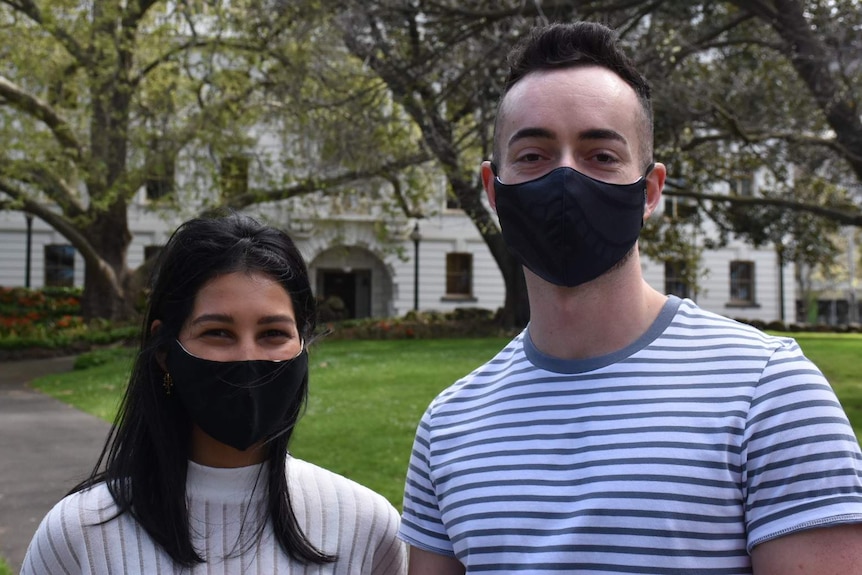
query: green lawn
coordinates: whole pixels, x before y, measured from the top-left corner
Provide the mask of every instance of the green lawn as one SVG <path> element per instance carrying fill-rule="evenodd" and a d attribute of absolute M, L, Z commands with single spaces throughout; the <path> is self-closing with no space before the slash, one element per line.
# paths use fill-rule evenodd
<path fill-rule="evenodd" d="M 862 441 L 862 334 L 803 333 L 805 334 L 784 334 L 796 339 L 807 357 L 817 364 L 835 390 L 856 432 L 857 437 Z"/>
<path fill-rule="evenodd" d="M 300 424 L 291 449 L 296 455 L 354 479 L 381 493 L 400 509 L 404 475 L 416 425 L 429 401 L 446 386 L 492 357 L 507 341 L 499 338 L 475 339 L 355 341 L 323 341 L 311 349 L 311 388 L 308 409 Z M 130 366 L 129 352 L 116 352 L 112 360 L 104 365 L 70 373 L 45 377 L 34 383 L 35 387 L 83 410 L 109 420 L 113 418 Z M 794 334 L 807 355 L 821 367 L 836 390 L 857 432 L 862 438 L 862 335 Z M 94 461 L 98 449 L 94 446 Z"/>
<path fill-rule="evenodd" d="M 13 575 L 13 573 L 11 569 L 8 565 L 3 559 L 4 558 L 0 557 L 0 575 Z"/>

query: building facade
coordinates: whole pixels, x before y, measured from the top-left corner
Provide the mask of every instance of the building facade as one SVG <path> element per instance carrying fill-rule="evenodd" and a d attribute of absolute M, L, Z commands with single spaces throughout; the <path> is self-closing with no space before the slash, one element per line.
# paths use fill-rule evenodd
<path fill-rule="evenodd" d="M 438 207 L 422 220 L 398 219 L 390 221 L 372 204 L 354 203 L 315 209 L 316 216 L 304 215 L 300 205 L 289 201 L 250 208 L 247 212 L 291 232 L 309 265 L 312 284 L 318 298 L 342 318 L 398 317 L 413 309 L 447 311 L 462 307 L 496 310 L 504 304 L 505 290 L 500 271 L 472 222 L 459 209 L 447 209 L 444 198 Z M 731 317 L 768 322 L 774 320 L 795 321 L 796 293 L 792 265 L 780 266 L 775 251 L 734 243 L 719 250 L 703 250 L 697 291 L 685 285 L 674 262 L 658 262 L 642 257 L 644 277 L 657 290 L 694 299 L 703 308 Z M 0 212 L 0 286 L 11 286 L 83 285 L 83 260 L 59 233 L 21 212 Z M 143 189 L 130 208 L 129 221 L 133 239 L 127 255 L 129 266 L 134 269 L 161 247 L 174 229 L 188 214 L 175 214 L 152 208 Z"/>

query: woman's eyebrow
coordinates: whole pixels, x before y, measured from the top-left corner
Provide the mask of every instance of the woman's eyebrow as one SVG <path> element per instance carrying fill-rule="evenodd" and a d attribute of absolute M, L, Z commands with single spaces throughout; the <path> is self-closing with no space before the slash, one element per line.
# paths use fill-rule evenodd
<path fill-rule="evenodd" d="M 261 317 L 258 321 L 258 325 L 277 323 L 285 323 L 296 324 L 295 319 L 287 315 L 280 315 L 273 315 Z"/>
<path fill-rule="evenodd" d="M 233 323 L 233 317 L 227 314 L 210 313 L 208 314 L 204 314 L 195 318 L 191 323 L 191 325 L 194 325 L 210 321 L 228 323 Z"/>

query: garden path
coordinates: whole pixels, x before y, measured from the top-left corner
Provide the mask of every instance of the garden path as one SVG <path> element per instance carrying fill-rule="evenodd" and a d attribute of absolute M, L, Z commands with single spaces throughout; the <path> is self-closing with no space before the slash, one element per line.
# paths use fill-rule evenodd
<path fill-rule="evenodd" d="M 27 383 L 38 377 L 72 370 L 74 357 L 54 358 L 0 362 L 0 552 L 15 574 L 19 571 L 30 540 L 43 516 L 78 482 L 86 477 L 94 464 L 110 428 L 109 424 L 30 388 Z"/>

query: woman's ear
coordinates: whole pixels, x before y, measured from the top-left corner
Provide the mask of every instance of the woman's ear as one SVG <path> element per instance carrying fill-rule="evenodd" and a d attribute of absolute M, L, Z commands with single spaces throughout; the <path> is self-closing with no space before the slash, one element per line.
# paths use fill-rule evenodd
<path fill-rule="evenodd" d="M 157 363 L 161 369 L 165 372 L 169 371 L 166 366 L 166 352 L 162 350 L 158 350 L 155 354 L 155 358 Z M 160 328 L 163 323 L 159 320 L 154 320 L 150 327 L 150 335 L 152 336 L 156 334 Z"/>

